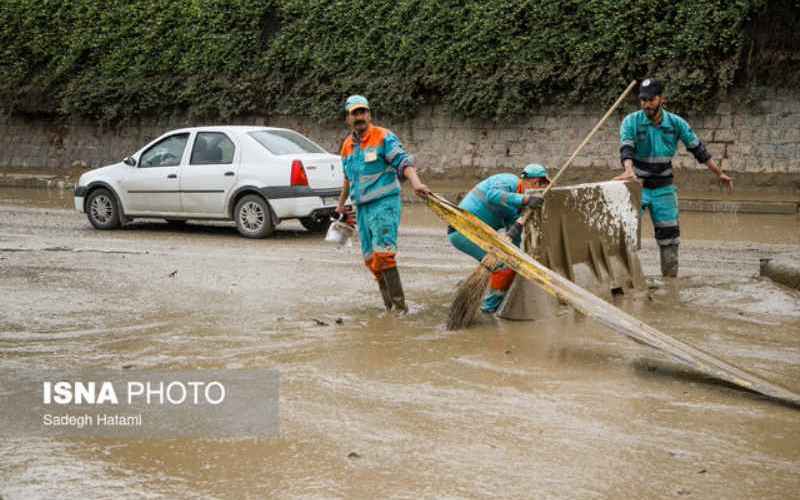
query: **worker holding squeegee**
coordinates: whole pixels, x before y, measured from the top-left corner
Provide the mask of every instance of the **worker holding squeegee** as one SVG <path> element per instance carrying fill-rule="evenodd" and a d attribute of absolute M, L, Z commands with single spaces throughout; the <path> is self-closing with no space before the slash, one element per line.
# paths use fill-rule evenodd
<path fill-rule="evenodd" d="M 528 190 L 545 188 L 549 182 L 546 168 L 538 164 L 530 164 L 524 168 L 519 177 L 511 173 L 498 174 L 485 179 L 473 188 L 460 203 L 459 207 L 471 213 L 496 230 L 503 228 L 507 229 L 506 234 L 517 247 L 521 239 L 522 225 L 518 220 L 523 209 L 527 207 L 534 208 L 542 205 L 543 198 L 535 194 L 524 194 Z M 487 313 L 493 313 L 498 309 L 513 281 L 515 272 L 501 263 L 492 273 L 489 284 L 489 290 L 482 303 L 481 310 Z M 448 227 L 448 239 L 454 247 L 481 262 L 487 253 L 451 227 Z"/>

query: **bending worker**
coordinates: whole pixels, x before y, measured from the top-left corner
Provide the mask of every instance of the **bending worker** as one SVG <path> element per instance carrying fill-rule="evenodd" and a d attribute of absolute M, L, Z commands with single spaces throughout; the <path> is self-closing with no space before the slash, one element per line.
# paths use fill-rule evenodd
<path fill-rule="evenodd" d="M 543 199 L 537 195 L 525 195 L 525 191 L 531 189 L 543 189 L 550 183 L 546 168 L 538 163 L 526 166 L 519 177 L 513 174 L 498 174 L 485 179 L 473 188 L 460 203 L 459 207 L 471 213 L 496 230 L 506 227 L 506 234 L 517 247 L 521 241 L 522 225 L 518 220 L 524 207 L 534 208 L 542 205 Z M 493 313 L 498 309 L 513 281 L 515 272 L 501 263 L 492 274 L 488 291 L 481 308 L 482 312 Z M 453 228 L 448 226 L 448 240 L 458 249 L 480 262 L 487 253 Z"/>
<path fill-rule="evenodd" d="M 417 195 L 424 198 L 430 191 L 420 180 L 416 172 L 413 157 L 406 152 L 398 138 L 393 132 L 372 124 L 369 105 L 366 97 L 355 95 L 345 101 L 346 121 L 352 132 L 344 141 L 340 152 L 343 162 L 345 177 L 342 191 L 336 211 L 341 214 L 347 214 L 346 202 L 349 195 L 356 208 L 356 219 L 363 259 L 378 283 L 386 309 L 394 308 L 405 313 L 407 308 L 395 258 L 402 205 L 400 181 L 408 179 Z"/>
<path fill-rule="evenodd" d="M 707 166 L 727 187 L 729 191 L 733 191 L 733 180 L 719 168 L 702 142 L 683 118 L 662 108 L 666 100 L 662 95 L 662 84 L 654 79 L 646 79 L 640 84 L 639 93 L 641 110 L 627 115 L 621 124 L 621 159 L 625 172 L 613 180 L 639 179 L 642 184 L 642 212 L 649 208 L 660 253 L 662 275 L 666 277 L 676 277 L 678 273 L 678 252 L 680 236 L 677 191 L 673 183 L 672 157 L 676 154 L 679 139 L 698 162 Z"/>

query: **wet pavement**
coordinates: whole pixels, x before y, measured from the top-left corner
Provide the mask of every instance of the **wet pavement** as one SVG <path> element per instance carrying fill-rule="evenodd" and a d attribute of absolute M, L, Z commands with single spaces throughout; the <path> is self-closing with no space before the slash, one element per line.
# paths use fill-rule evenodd
<path fill-rule="evenodd" d="M 240 238 L 231 224 L 193 224 L 177 229 L 158 222 L 138 222 L 123 231 L 94 231 L 84 216 L 72 210 L 69 191 L 0 190 L 0 368 L 275 368 L 281 373 L 281 436 L 275 439 L 226 441 L 190 439 L 166 441 L 8 439 L 0 442 L 0 494 L 5 498 L 533 498 L 794 498 L 800 490 L 800 411 L 708 379 L 663 356 L 570 313 L 550 321 L 506 322 L 486 317 L 471 330 L 448 332 L 444 327 L 454 288 L 475 264 L 446 244 L 443 224 L 421 205 L 405 208 L 398 259 L 412 313 L 402 319 L 380 312 L 381 299 L 355 248 L 335 249 L 291 221 L 280 226 L 274 238 L 257 241 Z M 653 285 L 652 300 L 621 297 L 619 305 L 652 326 L 778 383 L 800 391 L 800 294 L 758 277 L 759 258 L 794 253 L 800 244 L 800 220 L 797 216 L 682 213 L 681 279 L 664 285 L 656 276 L 658 254 L 647 223 L 640 257 Z"/>

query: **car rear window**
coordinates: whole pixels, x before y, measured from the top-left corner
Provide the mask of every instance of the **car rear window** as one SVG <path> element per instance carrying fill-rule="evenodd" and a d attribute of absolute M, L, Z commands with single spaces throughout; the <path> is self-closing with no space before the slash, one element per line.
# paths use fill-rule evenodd
<path fill-rule="evenodd" d="M 316 145 L 300 134 L 289 130 L 261 130 L 248 133 L 251 136 L 270 152 L 275 155 L 281 155 L 311 153 L 319 153 L 323 154 L 328 153 Z"/>

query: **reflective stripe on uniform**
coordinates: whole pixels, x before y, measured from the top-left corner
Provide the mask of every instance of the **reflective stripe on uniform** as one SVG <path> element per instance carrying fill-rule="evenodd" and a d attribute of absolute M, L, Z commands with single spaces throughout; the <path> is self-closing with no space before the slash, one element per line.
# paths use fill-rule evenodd
<path fill-rule="evenodd" d="M 668 177 L 673 175 L 673 171 L 671 167 L 659 173 L 655 173 L 643 170 L 637 167 L 634 167 L 634 170 L 637 177 L 650 177 L 654 176 L 663 177 Z"/>
<path fill-rule="evenodd" d="M 374 174 L 363 174 L 359 177 L 359 181 L 363 190 L 367 186 L 375 182 L 382 176 L 388 173 L 394 173 L 395 171 L 393 167 L 390 166 L 382 171 Z"/>
<path fill-rule="evenodd" d="M 654 163 L 650 163 L 635 159 L 634 160 L 634 166 L 645 173 L 652 175 L 657 175 L 664 171 L 672 168 L 671 162 Z"/>
<path fill-rule="evenodd" d="M 392 150 L 387 153 L 385 153 L 385 158 L 387 162 L 388 163 L 392 163 L 395 158 L 402 152 L 402 149 L 398 146 L 400 145 L 396 145 Z"/>
<path fill-rule="evenodd" d="M 399 182 L 396 177 L 391 183 L 380 187 L 368 192 L 368 193 L 362 195 L 359 201 L 359 204 L 367 203 L 367 202 L 381 198 L 396 191 L 400 191 L 400 186 Z"/>
<path fill-rule="evenodd" d="M 663 228 L 677 226 L 679 221 L 675 220 L 665 220 L 663 221 L 657 221 L 653 222 L 655 228 Z"/>
<path fill-rule="evenodd" d="M 680 237 L 673 237 L 675 238 L 663 239 L 658 239 L 656 240 L 658 245 L 660 246 L 679 245 L 680 243 Z"/>
<path fill-rule="evenodd" d="M 372 174 L 365 174 L 360 176 L 359 178 L 359 182 L 360 182 L 362 186 L 366 184 L 367 185 L 372 183 L 379 179 L 384 173 L 385 172 L 378 172 L 380 173 Z"/>

